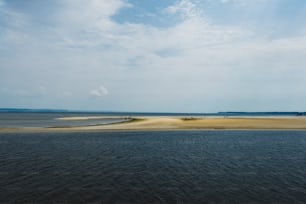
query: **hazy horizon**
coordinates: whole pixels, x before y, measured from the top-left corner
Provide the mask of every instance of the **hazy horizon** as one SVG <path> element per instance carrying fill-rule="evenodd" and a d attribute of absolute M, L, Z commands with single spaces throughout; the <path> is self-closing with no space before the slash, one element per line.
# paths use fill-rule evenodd
<path fill-rule="evenodd" d="M 84 110 L 88 111 L 147 112 L 212 113 L 230 111 L 255 112 L 302 112 L 306 110 L 306 57 L 306 1 L 294 0 L 162 0 L 151 1 L 130 0 L 0 0 L 0 107 L 6 108 L 15 107 L 19 108 Z"/>
<path fill-rule="evenodd" d="M 101 110 L 71 109 L 65 109 L 43 108 L 6 108 L 0 107 L 0 113 L 55 113 L 68 113 L 66 114 L 73 113 L 91 113 L 96 114 L 101 113 L 101 114 L 105 113 L 124 114 L 130 114 L 128 113 L 135 114 L 147 114 L 151 115 L 151 114 L 155 115 L 162 114 L 160 115 L 167 114 L 172 114 L 176 115 L 178 114 L 189 115 L 187 114 L 194 115 L 228 115 L 228 114 L 235 115 L 268 115 L 296 115 L 303 116 L 306 112 L 306 111 L 267 111 L 269 112 L 261 111 L 231 111 L 205 112 L 175 112 L 147 111 L 132 111 L 134 110 L 129 111 L 121 110 L 122 111 L 110 110 Z"/>

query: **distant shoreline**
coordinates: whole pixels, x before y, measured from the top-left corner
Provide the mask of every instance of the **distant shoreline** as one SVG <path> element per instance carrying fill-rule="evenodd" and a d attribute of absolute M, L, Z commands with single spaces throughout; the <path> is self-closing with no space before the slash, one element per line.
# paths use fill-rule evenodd
<path fill-rule="evenodd" d="M 196 112 L 198 113 L 192 112 L 145 112 L 123 111 L 99 111 L 79 110 L 57 109 L 41 109 L 19 108 L 0 108 L 0 113 L 47 113 L 54 114 L 58 113 L 58 114 L 62 113 L 67 114 L 91 114 L 110 115 L 114 115 L 119 116 L 117 115 L 132 116 L 162 116 L 160 115 L 167 116 L 223 116 L 306 116 L 306 112 L 294 111 L 282 111 L 260 112 L 252 112 L 236 111 L 214 112 Z"/>
<path fill-rule="evenodd" d="M 204 116 L 182 116 L 134 116 L 130 117 L 122 116 L 116 116 L 112 117 L 108 116 L 97 116 L 67 117 L 59 118 L 59 120 L 86 120 L 106 118 L 121 118 L 126 120 L 124 121 L 107 124 L 89 125 L 85 126 L 51 127 L 40 127 L 4 128 L 0 128 L 0 132 L 39 132 L 68 131 L 117 131 L 146 130 L 151 131 L 158 130 L 162 131 L 163 130 L 306 130 L 306 117 L 302 116 Z"/>

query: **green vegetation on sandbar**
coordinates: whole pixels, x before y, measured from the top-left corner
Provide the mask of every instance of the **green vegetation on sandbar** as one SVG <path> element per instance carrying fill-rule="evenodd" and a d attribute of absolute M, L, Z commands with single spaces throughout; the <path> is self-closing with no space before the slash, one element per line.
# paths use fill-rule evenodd
<path fill-rule="evenodd" d="M 120 124 L 124 123 L 128 123 L 141 122 L 147 120 L 143 118 L 134 118 L 128 117 L 124 119 L 126 119 L 126 121 L 119 122 Z"/>
<path fill-rule="evenodd" d="M 190 121 L 199 120 L 199 118 L 189 117 L 185 117 L 180 119 L 183 121 Z"/>

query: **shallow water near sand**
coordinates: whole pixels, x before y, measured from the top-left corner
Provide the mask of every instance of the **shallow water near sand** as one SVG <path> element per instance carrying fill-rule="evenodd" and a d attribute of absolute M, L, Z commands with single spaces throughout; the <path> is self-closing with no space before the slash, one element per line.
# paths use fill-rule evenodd
<path fill-rule="evenodd" d="M 127 120 L 123 118 L 111 118 L 114 116 L 109 116 L 109 118 L 94 119 L 86 120 L 58 120 L 58 118 L 71 117 L 82 117 L 108 116 L 107 114 L 99 113 L 0 113 L 0 128 L 11 128 L 34 127 L 63 127 L 86 126 L 91 125 L 106 124 L 120 122 Z"/>
<path fill-rule="evenodd" d="M 223 131 L 176 131 L 98 132 L 84 132 L 62 133 L 58 132 L 38 133 L 0 133 L 0 203 L 306 203 L 306 131 Z"/>

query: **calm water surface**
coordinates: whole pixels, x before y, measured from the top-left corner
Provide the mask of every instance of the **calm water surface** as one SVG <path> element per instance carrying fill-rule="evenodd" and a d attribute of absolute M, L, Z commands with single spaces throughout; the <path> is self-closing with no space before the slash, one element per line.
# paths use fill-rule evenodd
<path fill-rule="evenodd" d="M 78 126 L 82 126 L 102 124 L 106 124 L 124 121 L 126 119 L 116 118 L 112 118 L 113 116 L 101 113 L 0 113 L 0 128 L 9 128 L 32 127 L 57 127 Z M 84 117 L 84 116 L 88 117 L 97 116 L 109 116 L 110 118 L 103 119 L 78 120 L 58 120 L 58 118 L 69 117 Z"/>
<path fill-rule="evenodd" d="M 306 131 L 178 131 L 148 132 L 85 132 L 63 133 L 0 133 L 0 203 L 306 203 Z"/>

